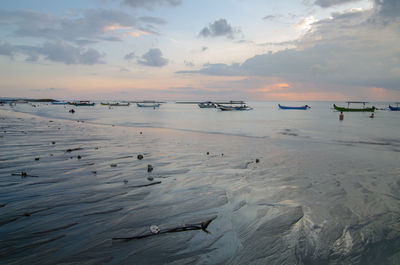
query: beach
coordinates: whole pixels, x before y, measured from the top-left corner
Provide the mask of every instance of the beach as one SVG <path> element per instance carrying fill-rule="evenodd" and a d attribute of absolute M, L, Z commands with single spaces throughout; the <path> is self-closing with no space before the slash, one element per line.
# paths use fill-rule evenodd
<path fill-rule="evenodd" d="M 284 122 L 261 133 L 262 128 L 250 133 L 232 125 L 234 133 L 228 134 L 223 131 L 202 131 L 195 125 L 185 128 L 168 128 L 161 126 L 146 126 L 140 119 L 133 127 L 119 121 L 117 115 L 94 122 L 91 116 L 80 120 L 79 111 L 73 116 L 47 114 L 0 109 L 1 126 L 0 135 L 0 263 L 9 264 L 400 264 L 400 141 L 397 135 L 389 133 L 372 140 L 368 134 L 362 139 L 342 132 L 336 113 L 326 112 L 334 117 L 339 133 L 324 138 L 318 131 L 308 133 L 314 126 L 311 122 L 305 127 L 291 126 Z M 186 229 L 192 225 L 197 226 L 205 221 L 211 221 L 206 229 Z M 150 232 L 151 225 L 156 225 L 162 233 Z M 150 110 L 142 115 L 155 115 Z M 352 117 L 346 114 L 345 123 Z"/>

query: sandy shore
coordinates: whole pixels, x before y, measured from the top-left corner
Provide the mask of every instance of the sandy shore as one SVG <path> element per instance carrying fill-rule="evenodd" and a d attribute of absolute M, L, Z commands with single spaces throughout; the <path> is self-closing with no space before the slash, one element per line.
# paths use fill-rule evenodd
<path fill-rule="evenodd" d="M 398 264 L 400 260 L 400 176 L 399 153 L 384 147 L 370 153 L 363 143 L 356 146 L 346 143 L 327 146 L 321 150 L 321 145 L 289 134 L 273 139 L 195 133 L 164 129 L 121 127 L 89 124 L 77 121 L 52 120 L 1 109 L 0 153 L 0 263 L 11 264 L 272 264 L 319 264 L 323 263 L 382 264 Z M 152 225 L 156 225 L 163 231 L 200 223 L 206 220 L 212 220 L 207 229 L 209 233 L 199 230 L 181 230 L 132 240 L 112 240 L 117 237 L 129 237 L 148 234 Z M 148 164 L 154 169 L 148 173 Z"/>

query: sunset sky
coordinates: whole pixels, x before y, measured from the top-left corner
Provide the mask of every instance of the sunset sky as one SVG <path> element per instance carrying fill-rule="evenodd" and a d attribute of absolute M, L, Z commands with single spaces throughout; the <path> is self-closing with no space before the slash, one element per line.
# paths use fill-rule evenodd
<path fill-rule="evenodd" d="M 65 1 L 43 0 L 0 0 L 0 96 L 67 99 L 100 99 L 215 100 L 347 100 L 400 101 L 400 0 L 394 0 L 212 0 L 73 0 Z"/>

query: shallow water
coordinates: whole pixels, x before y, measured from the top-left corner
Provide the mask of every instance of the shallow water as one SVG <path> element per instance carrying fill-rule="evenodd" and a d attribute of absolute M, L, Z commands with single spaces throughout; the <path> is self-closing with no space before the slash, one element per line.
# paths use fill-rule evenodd
<path fill-rule="evenodd" d="M 345 120 L 340 122 L 330 103 L 315 102 L 309 111 L 278 111 L 275 103 L 251 103 L 255 110 L 243 112 L 221 112 L 211 109 L 199 109 L 192 105 L 165 104 L 158 110 L 136 108 L 78 107 L 74 115 L 68 113 L 69 107 L 44 105 L 34 108 L 29 105 L 18 105 L 11 111 L 1 109 L 0 159 L 0 262 L 8 264 L 164 264 L 322 264 L 398 264 L 400 260 L 400 205 L 400 157 L 399 112 L 377 111 L 375 119 L 368 119 L 369 113 L 345 113 Z M 199 222 L 215 217 L 206 233 L 200 230 L 156 235 L 146 238 L 127 241 L 111 240 L 115 237 L 132 236 L 148 233 L 150 225 L 158 225 L 161 230 Z M 155 167 L 151 173 L 146 172 L 148 163 Z M 11 175 L 27 171 L 27 177 Z M 138 154 L 144 154 L 144 160 L 137 160 Z"/>

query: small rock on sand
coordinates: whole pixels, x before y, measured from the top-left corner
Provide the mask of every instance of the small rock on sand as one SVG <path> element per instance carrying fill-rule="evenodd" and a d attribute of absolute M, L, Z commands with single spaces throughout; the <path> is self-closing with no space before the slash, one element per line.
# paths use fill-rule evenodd
<path fill-rule="evenodd" d="M 138 160 L 142 160 L 143 159 L 143 155 L 139 154 L 137 157 Z"/>
<path fill-rule="evenodd" d="M 149 163 L 147 170 L 147 172 L 152 172 L 153 170 L 152 164 L 151 166 Z"/>

